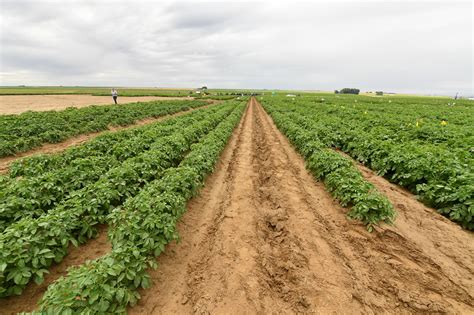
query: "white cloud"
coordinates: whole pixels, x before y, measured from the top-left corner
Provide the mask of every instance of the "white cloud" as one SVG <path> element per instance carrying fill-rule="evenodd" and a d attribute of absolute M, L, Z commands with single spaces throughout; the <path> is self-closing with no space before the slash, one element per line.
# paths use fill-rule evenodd
<path fill-rule="evenodd" d="M 447 94 L 459 91 L 466 94 L 473 93 L 472 3 L 448 1 L 442 2 L 275 2 L 193 2 L 107 1 L 98 3 L 93 1 L 1 1 L 0 55 L 0 85 L 103 85 L 126 86 L 175 86 L 190 87 L 205 84 L 211 87 L 233 88 L 332 89 L 350 86 L 371 90 Z"/>

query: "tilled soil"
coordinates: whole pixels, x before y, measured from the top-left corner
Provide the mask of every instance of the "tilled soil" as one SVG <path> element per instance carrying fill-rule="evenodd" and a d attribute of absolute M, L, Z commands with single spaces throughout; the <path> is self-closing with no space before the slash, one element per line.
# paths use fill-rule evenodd
<path fill-rule="evenodd" d="M 115 104 L 111 96 L 76 95 L 0 95 L 0 114 L 18 114 L 29 110 L 36 111 L 61 110 L 70 107 L 86 107 L 92 105 L 108 105 Z M 153 96 L 133 97 L 122 97 L 118 96 L 118 103 L 121 104 L 136 102 L 141 102 L 157 100 L 192 100 L 192 97 L 157 97 Z"/>
<path fill-rule="evenodd" d="M 364 174 L 392 199 L 399 214 L 394 226 L 384 226 L 369 234 L 361 224 L 348 220 L 345 215 L 347 211 L 334 201 L 321 183 L 315 181 L 305 168 L 304 162 L 278 130 L 260 105 L 253 98 L 244 116 L 224 152 L 214 174 L 209 177 L 199 196 L 190 201 L 187 212 L 179 223 L 180 242 L 167 247 L 167 251 L 158 258 L 159 268 L 151 273 L 154 283 L 152 288 L 141 291 L 142 298 L 137 305 L 129 309 L 130 314 L 276 314 L 311 313 L 376 314 L 447 313 L 474 314 L 474 236 L 447 220 L 374 174 Z"/>

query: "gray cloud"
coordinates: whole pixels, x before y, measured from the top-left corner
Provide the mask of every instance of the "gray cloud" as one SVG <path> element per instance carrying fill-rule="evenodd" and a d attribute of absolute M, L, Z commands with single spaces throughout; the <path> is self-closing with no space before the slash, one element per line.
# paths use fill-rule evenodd
<path fill-rule="evenodd" d="M 109 1 L 97 3 L 93 1 L 1 1 L 0 55 L 0 85 L 54 85 L 174 86 L 193 87 L 205 84 L 211 87 L 232 88 L 331 89 L 352 86 L 368 90 L 445 94 L 452 94 L 458 91 L 468 95 L 473 93 L 472 3 L 448 1 L 442 2 L 288 2 L 178 2 L 159 4 L 147 1 Z"/>

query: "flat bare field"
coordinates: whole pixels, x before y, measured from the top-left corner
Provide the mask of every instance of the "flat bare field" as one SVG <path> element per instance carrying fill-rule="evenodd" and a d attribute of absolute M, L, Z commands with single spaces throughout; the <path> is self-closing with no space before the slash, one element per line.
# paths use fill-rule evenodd
<path fill-rule="evenodd" d="M 36 111 L 59 110 L 69 107 L 84 107 L 92 105 L 110 105 L 114 103 L 111 96 L 74 95 L 0 95 L 0 114 L 18 114 L 29 110 Z M 191 97 L 158 97 L 154 96 L 132 97 L 122 97 L 118 96 L 118 103 L 124 103 L 141 102 L 159 100 L 194 99 Z"/>

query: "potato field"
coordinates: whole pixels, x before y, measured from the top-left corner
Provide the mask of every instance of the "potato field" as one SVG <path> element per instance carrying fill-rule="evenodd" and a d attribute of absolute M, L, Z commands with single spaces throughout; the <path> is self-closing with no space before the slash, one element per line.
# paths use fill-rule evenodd
<path fill-rule="evenodd" d="M 254 96 L 222 91 L 206 97 L 72 108 L 56 111 L 30 111 L 13 115 L 0 115 L 0 314 L 32 313 L 37 314 L 349 314 L 474 314 L 474 102 L 437 97 L 397 96 L 362 96 L 322 93 L 291 94 L 256 91 Z M 186 96 L 177 91 L 129 90 L 134 95 Z M 21 94 L 21 91 L 4 89 L 3 94 Z"/>

